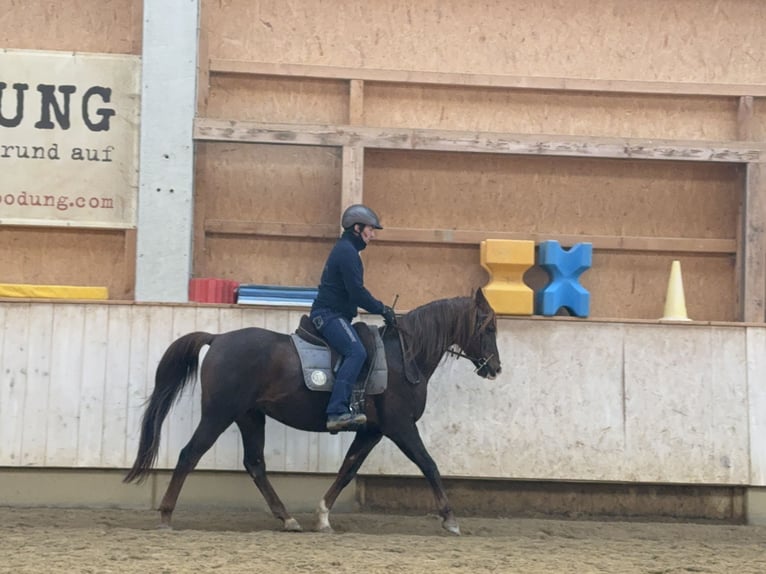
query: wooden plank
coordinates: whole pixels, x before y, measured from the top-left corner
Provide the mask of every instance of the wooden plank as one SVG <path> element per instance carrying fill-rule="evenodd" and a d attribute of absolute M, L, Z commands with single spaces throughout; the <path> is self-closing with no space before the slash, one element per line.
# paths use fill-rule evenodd
<path fill-rule="evenodd" d="M 198 48 L 197 71 L 197 91 L 196 112 L 198 116 L 203 116 L 207 115 L 208 103 L 210 87 L 210 74 L 209 43 L 208 30 L 203 24 L 198 31 Z"/>
<path fill-rule="evenodd" d="M 84 305 L 78 309 L 84 314 L 84 327 L 81 352 L 82 370 L 79 398 L 80 402 L 77 429 L 77 457 L 74 465 L 82 467 L 98 467 L 102 460 L 104 432 L 105 394 L 110 378 L 107 374 L 109 307 L 103 306 Z"/>
<path fill-rule="evenodd" d="M 222 448 L 216 448 L 214 454 L 214 465 L 217 470 L 238 470 L 242 468 L 243 454 L 242 443 L 238 426 L 234 423 L 222 434 L 219 440 L 222 444 Z M 252 326 L 243 321 L 244 308 L 219 308 L 219 330 L 221 333 Z"/>
<path fill-rule="evenodd" d="M 744 272 L 742 301 L 743 305 L 743 315 L 742 320 L 746 322 L 766 322 L 766 174 L 764 170 L 764 164 L 748 164 L 747 169 L 745 192 L 745 206 L 744 211 L 745 217 L 743 237 L 744 257 L 743 255 Z"/>
<path fill-rule="evenodd" d="M 341 209 L 343 210 L 353 204 L 363 203 L 363 182 L 364 160 L 364 148 L 355 144 L 354 146 L 344 146 L 342 149 L 342 174 Z"/>
<path fill-rule="evenodd" d="M 376 241 L 406 243 L 459 244 L 477 244 L 486 239 L 532 240 L 538 242 L 548 240 L 557 240 L 564 246 L 571 246 L 577 243 L 590 242 L 596 249 L 622 251 L 674 252 L 731 254 L 736 252 L 736 239 L 618 236 L 586 235 L 572 235 L 549 233 L 503 232 L 476 230 L 424 229 L 386 227 L 377 237 Z M 287 224 L 264 222 L 210 220 L 205 223 L 206 232 L 222 235 L 237 235 L 332 238 L 337 237 L 337 229 L 331 225 Z"/>
<path fill-rule="evenodd" d="M 196 118 L 194 125 L 194 138 L 198 141 L 209 141 L 323 146 L 345 146 L 356 145 L 372 148 L 551 156 L 717 162 L 737 163 L 761 161 L 766 146 L 762 143 L 666 140 L 647 140 L 632 138 L 615 138 L 534 134 L 520 134 L 416 129 L 304 124 L 282 124 L 203 118 Z"/>
<path fill-rule="evenodd" d="M 54 306 L 45 304 L 30 304 L 28 318 L 29 326 L 28 337 L 26 341 L 26 354 L 25 379 L 18 382 L 24 386 L 24 403 L 21 418 L 23 422 L 21 457 L 18 464 L 22 466 L 45 466 L 47 429 L 50 419 L 48 411 L 51 379 L 51 361 Z"/>
<path fill-rule="evenodd" d="M 126 468 L 132 466 L 138 447 L 141 428 L 141 421 L 145 408 L 146 402 L 150 395 L 153 388 L 153 377 L 155 364 L 149 365 L 149 345 L 150 319 L 153 308 L 147 305 L 139 305 L 131 307 L 129 337 L 125 343 L 129 347 L 127 376 L 128 384 L 125 409 L 126 409 L 125 464 Z"/>
<path fill-rule="evenodd" d="M 85 323 L 82 305 L 61 305 L 51 307 L 53 314 L 51 357 L 47 415 L 48 419 L 45 462 L 46 466 L 61 466 L 70 467 L 75 465 L 77 458 L 78 424 L 82 403 L 81 390 L 83 376 L 82 367 Z"/>
<path fill-rule="evenodd" d="M 3 375 L 0 379 L 0 448 L 0 466 L 16 466 L 20 465 L 24 424 L 25 420 L 23 416 L 28 373 L 27 344 L 30 326 L 29 315 L 29 303 L 15 302 L 11 305 L 3 305 L 0 312 L 0 319 L 4 327 L 0 332 L 0 360 Z"/>
<path fill-rule="evenodd" d="M 333 239 L 338 237 L 339 233 L 338 225 L 324 224 L 297 224 L 273 222 L 242 221 L 218 220 L 212 219 L 204 222 L 204 229 L 206 234 L 234 235 L 251 235 L 274 236 L 319 238 Z"/>
<path fill-rule="evenodd" d="M 195 325 L 194 330 L 212 333 L 220 333 L 220 307 L 197 306 L 195 310 Z M 196 384 L 193 389 L 187 389 L 182 399 L 184 403 L 182 408 L 188 408 L 195 427 L 201 419 L 201 384 Z M 200 469 L 214 469 L 218 450 L 230 451 L 237 451 L 235 446 L 223 444 L 224 438 L 222 434 L 215 442 L 209 451 L 204 454 L 197 466 Z M 201 362 L 199 363 L 200 367 L 208 350 L 206 346 L 200 353 Z"/>
<path fill-rule="evenodd" d="M 651 94 L 733 96 L 766 96 L 766 84 L 733 84 L 611 80 L 558 77 L 518 76 L 377 69 L 261 62 L 212 58 L 209 67 L 211 74 L 240 74 L 371 81 L 377 82 L 448 85 L 561 91 L 574 91 Z"/>
<path fill-rule="evenodd" d="M 155 390 L 155 379 L 157 368 L 161 359 L 172 340 L 173 316 L 174 306 L 160 306 L 151 308 L 148 325 L 148 331 L 145 336 L 148 342 L 147 350 L 146 395 L 147 399 Z M 171 452 L 169 448 L 169 435 L 168 428 L 171 420 L 174 416 L 174 412 L 180 408 L 185 408 L 189 405 L 178 402 L 171 409 L 163 424 L 156 466 L 158 468 L 175 468 L 179 452 Z M 185 393 L 180 400 L 185 402 L 189 400 L 189 396 Z"/>
<path fill-rule="evenodd" d="M 134 293 L 136 276 L 136 267 L 135 263 L 137 255 L 137 230 L 135 228 L 125 230 L 124 237 L 125 285 L 124 294 L 124 299 L 133 301 L 134 297 Z"/>
<path fill-rule="evenodd" d="M 130 359 L 132 314 L 134 306 L 122 305 L 104 306 L 108 311 L 107 338 L 107 370 L 104 381 L 103 449 L 101 455 L 101 467 L 128 467 L 132 464 L 135 451 L 127 452 L 129 393 L 132 370 Z M 134 434 L 138 429 L 130 429 Z"/>
<path fill-rule="evenodd" d="M 173 463 L 183 447 L 188 443 L 199 421 L 192 413 L 194 401 L 192 399 L 191 387 L 188 387 L 177 404 L 171 411 L 165 422 L 165 434 L 167 438 L 167 447 L 169 463 Z M 196 308 L 192 306 L 180 306 L 172 308 L 172 333 L 167 345 L 177 338 L 188 333 L 196 331 Z"/>

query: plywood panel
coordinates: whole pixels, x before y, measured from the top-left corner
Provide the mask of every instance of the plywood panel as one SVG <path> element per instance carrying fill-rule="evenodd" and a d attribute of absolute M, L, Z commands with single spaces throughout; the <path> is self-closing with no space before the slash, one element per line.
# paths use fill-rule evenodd
<path fill-rule="evenodd" d="M 446 228 L 630 236 L 735 238 L 739 176 L 735 167 L 671 162 L 605 161 L 583 159 L 502 157 L 455 153 L 375 151 L 368 150 L 365 159 L 365 199 L 382 217 L 384 227 Z"/>
<path fill-rule="evenodd" d="M 22 3 L 7 2 L 0 13 L 0 45 L 6 48 L 140 54 L 141 46 L 142 3 L 135 0 L 111 0 L 106 2 L 95 0 L 70 0 L 65 4 L 43 0 L 26 0 Z"/>
<path fill-rule="evenodd" d="M 582 283 L 591 293 L 591 317 L 659 319 L 663 314 L 671 263 L 675 259 L 680 260 L 688 315 L 694 320 L 711 321 L 737 321 L 737 315 L 733 257 L 714 256 L 710 257 L 666 254 L 659 255 L 640 254 L 596 253 L 594 257 L 593 268 L 582 276 Z"/>
<path fill-rule="evenodd" d="M 235 280 L 241 283 L 254 283 L 274 285 L 305 286 L 314 286 L 318 285 L 324 261 L 332 246 L 332 241 L 327 241 L 236 236 L 226 237 L 212 236 L 207 239 L 205 256 L 203 262 L 206 275 Z"/>
<path fill-rule="evenodd" d="M 296 146 L 232 144 L 211 144 L 197 145 L 196 170 L 196 194 L 200 199 L 205 211 L 196 215 L 198 223 L 200 215 L 203 219 L 234 219 L 254 221 L 274 221 L 286 223 L 338 223 L 340 211 L 341 152 L 339 148 Z"/>
<path fill-rule="evenodd" d="M 394 84 L 376 84 L 367 82 L 365 86 L 364 120 L 367 125 L 433 129 L 439 129 L 625 137 L 727 140 L 736 138 L 737 98 L 661 96 L 639 96 L 579 92 L 563 94 L 559 93 L 494 89 L 425 86 Z"/>
<path fill-rule="evenodd" d="M 731 257 L 619 252 L 595 252 L 593 266 L 581 276 L 581 283 L 591 294 L 590 318 L 655 319 L 662 318 L 671 262 L 674 258 L 681 261 L 688 314 L 695 320 L 712 321 L 736 321 L 736 297 L 734 287 L 734 261 Z M 395 246 L 380 243 L 371 245 L 364 253 L 366 283 L 371 292 L 389 305 L 397 293 L 400 297 L 397 307 L 404 311 L 438 298 L 467 295 L 488 282 L 488 273 L 480 266 L 479 247 L 461 246 Z M 525 276 L 525 281 L 534 291 L 542 288 L 549 283 L 548 274 L 535 266 Z"/>
<path fill-rule="evenodd" d="M 202 22 L 210 33 L 210 57 L 375 68 L 573 77 L 707 82 L 762 83 L 766 40 L 762 32 L 762 3 L 758 0 L 702 0 L 693 3 L 652 0 L 642 3 L 640 11 L 622 0 L 579 0 L 563 3 L 556 0 L 490 0 L 479 4 L 468 0 L 428 0 L 417 3 L 385 0 L 373 3 L 335 2 L 331 6 L 319 0 L 268 0 L 255 3 L 245 0 L 202 0 Z"/>
<path fill-rule="evenodd" d="M 0 231 L 0 281 L 8 283 L 67 285 L 106 286 L 109 290 L 109 299 L 133 299 L 133 271 L 135 260 L 126 258 L 127 244 L 124 231 L 92 230 L 88 229 L 18 228 L 3 226 Z"/>
<path fill-rule="evenodd" d="M 347 123 L 348 109 L 349 90 L 347 82 L 336 80 L 289 79 L 259 76 L 216 75 L 211 78 L 206 116 L 215 118 L 263 121 L 282 121 L 292 123 Z"/>

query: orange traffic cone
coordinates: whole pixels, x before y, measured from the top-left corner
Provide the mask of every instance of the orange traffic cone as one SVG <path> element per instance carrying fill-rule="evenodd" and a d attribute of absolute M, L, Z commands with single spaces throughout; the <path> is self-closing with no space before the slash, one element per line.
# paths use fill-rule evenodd
<path fill-rule="evenodd" d="M 659 320 L 664 321 L 688 321 L 690 320 L 687 314 L 680 263 L 677 259 L 672 262 L 668 284 L 664 310 L 664 316 Z"/>

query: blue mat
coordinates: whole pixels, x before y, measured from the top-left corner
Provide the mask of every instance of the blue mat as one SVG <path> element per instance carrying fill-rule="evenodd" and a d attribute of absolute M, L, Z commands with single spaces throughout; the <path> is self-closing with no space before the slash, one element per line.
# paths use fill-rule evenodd
<path fill-rule="evenodd" d="M 253 285 L 241 284 L 237 291 L 237 304 L 244 304 L 286 306 L 307 307 L 311 306 L 317 294 L 317 288 L 264 285 Z"/>

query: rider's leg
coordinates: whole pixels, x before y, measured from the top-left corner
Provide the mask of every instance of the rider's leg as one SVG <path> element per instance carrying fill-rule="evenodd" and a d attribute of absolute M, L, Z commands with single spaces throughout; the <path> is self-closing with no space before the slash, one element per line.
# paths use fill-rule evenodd
<path fill-rule="evenodd" d="M 321 332 L 331 346 L 344 357 L 336 374 L 334 385 L 326 411 L 328 419 L 350 414 L 349 403 L 351 392 L 354 384 L 366 359 L 366 350 L 348 321 L 340 316 L 323 323 Z M 354 424 L 361 424 L 365 421 L 359 420 Z"/>

